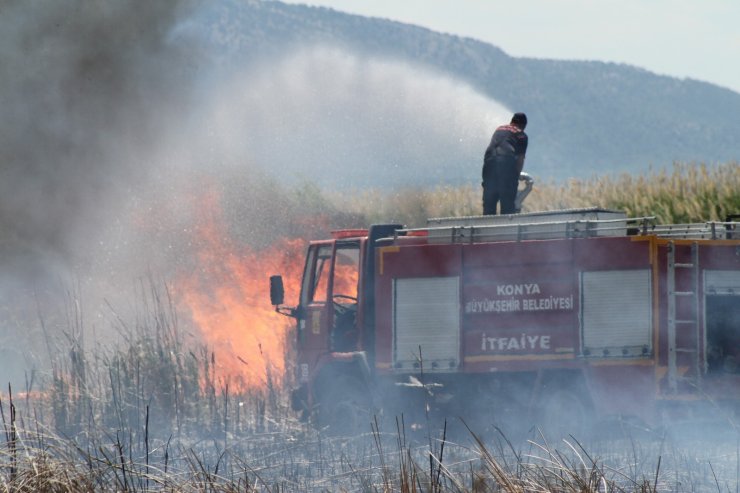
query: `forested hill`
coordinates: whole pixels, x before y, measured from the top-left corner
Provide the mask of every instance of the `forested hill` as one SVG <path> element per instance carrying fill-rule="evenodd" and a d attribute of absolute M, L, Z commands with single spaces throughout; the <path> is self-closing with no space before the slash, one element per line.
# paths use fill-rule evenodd
<path fill-rule="evenodd" d="M 222 0 L 203 12 L 199 21 L 210 46 L 225 65 L 247 64 L 251 61 L 263 60 L 315 44 L 342 48 L 358 54 L 405 61 L 447 74 L 470 85 L 477 91 L 501 103 L 508 109 L 527 112 L 530 117 L 530 163 L 536 163 L 538 173 L 557 179 L 573 175 L 626 171 L 638 172 L 650 166 L 658 167 L 681 161 L 723 162 L 740 158 L 740 94 L 708 83 L 657 75 L 642 69 L 622 64 L 580 61 L 562 61 L 511 57 L 495 46 L 474 40 L 435 32 L 407 24 L 346 14 L 329 9 L 271 2 Z"/>

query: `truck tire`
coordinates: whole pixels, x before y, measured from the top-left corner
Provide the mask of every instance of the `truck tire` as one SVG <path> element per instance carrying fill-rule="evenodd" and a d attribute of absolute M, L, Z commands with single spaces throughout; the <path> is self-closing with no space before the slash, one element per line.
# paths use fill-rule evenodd
<path fill-rule="evenodd" d="M 593 413 L 585 398 L 577 390 L 570 388 L 553 388 L 548 390 L 543 394 L 538 407 L 538 426 L 545 438 L 550 441 L 557 441 L 574 438 L 579 441 L 585 440 L 592 433 Z"/>
<path fill-rule="evenodd" d="M 370 394 L 364 383 L 354 376 L 340 376 L 329 382 L 325 382 L 318 393 L 317 420 L 318 427 L 333 435 L 352 436 L 369 431 L 372 417 L 372 408 Z"/>

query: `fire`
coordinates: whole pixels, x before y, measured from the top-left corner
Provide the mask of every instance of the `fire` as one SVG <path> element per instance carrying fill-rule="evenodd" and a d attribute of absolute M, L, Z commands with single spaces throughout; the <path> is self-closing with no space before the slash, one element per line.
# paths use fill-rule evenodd
<path fill-rule="evenodd" d="M 359 267 L 356 259 L 343 256 L 341 250 L 337 256 L 337 260 L 334 269 L 333 294 L 342 294 L 357 297 L 359 277 Z"/>
<path fill-rule="evenodd" d="M 278 384 L 285 373 L 287 338 L 293 320 L 276 313 L 269 300 L 269 275 L 280 273 L 286 278 L 286 294 L 297 297 L 304 245 L 301 240 L 282 240 L 262 252 L 238 245 L 230 238 L 220 205 L 219 194 L 210 192 L 200 199 L 200 215 L 193 230 L 197 252 L 197 264 L 194 270 L 179 281 L 176 290 L 208 348 L 215 353 L 216 376 L 239 390 L 265 389 L 269 379 Z"/>

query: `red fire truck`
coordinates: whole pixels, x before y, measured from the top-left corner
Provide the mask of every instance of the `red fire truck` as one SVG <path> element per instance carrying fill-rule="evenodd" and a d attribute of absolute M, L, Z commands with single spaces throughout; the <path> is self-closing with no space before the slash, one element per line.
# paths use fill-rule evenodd
<path fill-rule="evenodd" d="M 411 408 L 439 409 L 456 416 L 478 416 L 489 422 L 522 416 L 545 425 L 550 415 L 569 426 L 612 416 L 630 417 L 651 424 L 672 413 L 688 413 L 700 408 L 737 414 L 740 397 L 740 232 L 733 221 L 658 226 L 652 218 L 630 218 L 618 211 L 593 208 L 513 215 L 431 219 L 425 228 L 408 229 L 396 224 L 375 225 L 366 230 L 336 231 L 330 239 L 311 242 L 308 250 L 298 307 L 284 307 L 282 277 L 271 278 L 271 299 L 277 310 L 297 318 L 297 388 L 293 393 L 293 407 L 317 419 L 319 424 L 351 429 L 374 413 L 410 412 Z"/>

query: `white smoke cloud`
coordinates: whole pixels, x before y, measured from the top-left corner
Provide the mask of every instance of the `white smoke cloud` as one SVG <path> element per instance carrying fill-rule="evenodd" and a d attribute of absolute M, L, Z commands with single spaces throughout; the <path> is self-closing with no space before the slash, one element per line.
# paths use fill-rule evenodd
<path fill-rule="evenodd" d="M 264 190 L 235 183 L 235 175 L 251 177 L 261 173 L 291 183 L 305 179 L 327 188 L 431 184 L 478 180 L 482 155 L 494 126 L 510 117 L 509 111 L 464 84 L 428 70 L 389 60 L 369 59 L 326 47 L 311 48 L 234 73 L 208 73 L 208 59 L 202 60 L 202 71 L 193 70 L 187 51 L 193 40 L 175 35 L 183 13 L 181 3 L 141 5 L 135 2 L 91 4 L 77 0 L 45 3 L 4 2 L 0 24 L 0 98 L 7 117 L 0 124 L 0 308 L 11 307 L 20 296 L 29 301 L 31 320 L 37 306 L 32 296 L 54 283 L 80 282 L 80 296 L 130 292 L 137 279 L 159 266 L 173 267 L 186 247 L 188 223 L 197 207 L 186 194 L 206 172 L 223 188 L 247 195 L 229 213 L 247 234 L 264 231 L 265 223 L 275 223 L 275 204 Z M 12 325 L 0 320 L 2 338 L 16 338 L 36 321 Z M 101 332 L 107 323 L 92 301 L 86 311 Z M 133 222 L 147 219 L 146 228 Z"/>
<path fill-rule="evenodd" d="M 318 47 L 293 54 L 237 77 L 225 91 L 220 92 L 210 126 L 222 148 L 239 148 L 244 157 L 269 169 L 291 181 L 298 176 L 329 187 L 344 186 L 355 187 L 401 185 L 429 185 L 478 181 L 483 152 L 495 126 L 510 119 L 510 112 L 500 104 L 475 91 L 471 86 L 430 70 L 395 61 L 363 58 L 337 49 Z"/>

